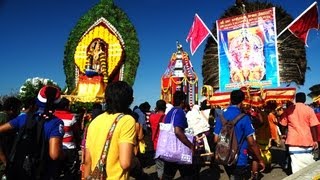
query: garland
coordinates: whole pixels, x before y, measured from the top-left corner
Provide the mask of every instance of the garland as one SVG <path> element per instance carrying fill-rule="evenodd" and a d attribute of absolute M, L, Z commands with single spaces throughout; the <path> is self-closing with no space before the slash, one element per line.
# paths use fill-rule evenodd
<path fill-rule="evenodd" d="M 64 62 L 64 70 L 66 77 L 66 82 L 68 89 L 68 94 L 74 89 L 76 85 L 75 78 L 76 78 L 74 56 L 78 43 L 82 36 L 96 21 L 102 17 L 108 20 L 118 31 L 122 36 L 124 43 L 125 41 L 126 46 L 124 50 L 125 51 L 124 60 L 125 65 L 123 71 L 124 76 L 122 80 L 127 82 L 133 86 L 140 59 L 139 54 L 139 44 L 134 26 L 132 25 L 127 16 L 122 10 L 115 6 L 112 0 L 103 0 L 91 9 L 79 20 L 75 27 L 70 33 L 68 40 L 65 47 Z"/>

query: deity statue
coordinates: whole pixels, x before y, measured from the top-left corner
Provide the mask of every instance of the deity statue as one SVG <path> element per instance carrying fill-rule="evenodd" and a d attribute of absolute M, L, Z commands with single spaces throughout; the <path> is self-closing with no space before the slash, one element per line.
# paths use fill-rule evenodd
<path fill-rule="evenodd" d="M 89 50 L 87 54 L 87 60 L 85 70 L 87 76 L 90 77 L 98 75 L 102 75 L 103 77 L 103 81 L 106 82 L 107 82 L 108 78 L 106 52 L 105 52 L 107 48 L 105 47 L 107 46 L 102 40 L 98 39 L 91 43 Z"/>

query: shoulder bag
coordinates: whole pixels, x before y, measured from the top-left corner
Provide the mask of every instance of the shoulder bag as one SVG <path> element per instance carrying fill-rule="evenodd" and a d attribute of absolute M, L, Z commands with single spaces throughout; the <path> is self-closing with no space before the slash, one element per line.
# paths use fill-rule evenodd
<path fill-rule="evenodd" d="M 107 136 L 104 148 L 101 154 L 100 159 L 97 164 L 95 168 L 91 173 L 86 179 L 89 180 L 105 180 L 107 177 L 106 167 L 106 163 L 109 147 L 113 133 L 119 120 L 125 115 L 120 113 L 114 121 L 107 135 Z"/>
<path fill-rule="evenodd" d="M 174 120 L 177 110 L 178 109 L 175 109 L 172 114 L 170 123 L 160 123 L 160 129 L 157 146 L 155 159 L 159 157 L 164 160 L 170 162 L 174 162 L 180 164 L 192 164 L 192 150 L 190 149 L 181 142 L 176 136 L 174 132 Z M 193 140 L 193 135 L 186 133 L 185 134 L 186 136 L 191 143 Z"/>

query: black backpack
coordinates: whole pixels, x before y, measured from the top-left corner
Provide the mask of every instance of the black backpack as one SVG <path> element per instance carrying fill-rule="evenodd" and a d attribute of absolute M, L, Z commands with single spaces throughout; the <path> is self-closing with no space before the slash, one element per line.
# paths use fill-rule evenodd
<path fill-rule="evenodd" d="M 243 136 L 241 139 L 239 144 L 238 144 L 236 135 L 234 127 L 245 115 L 246 114 L 241 113 L 232 120 L 231 121 L 227 121 L 221 113 L 220 118 L 220 119 L 222 123 L 222 128 L 219 134 L 218 143 L 217 141 L 215 152 L 215 162 L 218 164 L 231 166 L 236 164 L 238 158 L 238 154 L 240 150 L 242 144 L 245 138 Z"/>
<path fill-rule="evenodd" d="M 26 121 L 25 125 L 21 128 L 19 130 L 15 138 L 8 160 L 6 170 L 7 179 L 11 180 L 19 179 L 23 179 L 27 180 L 31 179 L 34 180 L 38 179 L 42 179 L 48 155 L 48 145 L 45 140 L 44 133 L 44 124 L 47 119 L 41 118 L 37 115 L 27 114 Z"/>

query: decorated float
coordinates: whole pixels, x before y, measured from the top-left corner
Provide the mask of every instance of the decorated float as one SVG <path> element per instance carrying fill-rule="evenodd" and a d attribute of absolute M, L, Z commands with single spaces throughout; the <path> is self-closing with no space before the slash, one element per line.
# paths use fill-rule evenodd
<path fill-rule="evenodd" d="M 165 72 L 161 78 L 161 98 L 167 102 L 172 104 L 173 96 L 176 90 L 181 90 L 187 94 L 187 100 L 189 105 L 191 106 L 198 103 L 198 77 L 194 70 L 190 59 L 188 54 L 184 51 L 181 44 L 177 42 L 177 52 L 173 53 L 170 60 Z"/>
<path fill-rule="evenodd" d="M 288 87 L 292 83 L 299 85 L 303 85 L 305 80 L 305 74 L 307 67 L 306 53 L 304 43 L 287 31 L 289 25 L 294 19 L 281 8 L 269 3 L 255 1 L 255 2 L 241 2 L 236 6 L 230 7 L 220 19 L 216 21 L 216 25 L 211 31 L 217 31 L 217 40 L 211 37 L 207 41 L 206 47 L 204 51 L 202 71 L 204 76 L 202 89 L 201 94 L 207 98 L 209 104 L 213 106 L 228 106 L 230 99 L 230 92 L 234 89 L 240 89 L 245 92 L 246 96 L 244 103 L 251 106 L 260 107 L 270 101 L 275 101 L 279 103 L 284 103 L 287 101 L 293 101 L 296 91 L 295 87 Z M 280 86 L 285 83 L 288 86 Z"/>
<path fill-rule="evenodd" d="M 73 102 L 103 102 L 105 89 L 109 82 L 122 80 L 127 82 L 131 85 L 133 85 L 139 61 L 139 45 L 135 29 L 124 12 L 114 5 L 113 0 L 102 0 L 81 18 L 75 27 L 71 32 L 66 45 L 64 60 L 64 68 L 66 76 L 67 92 L 65 96 Z"/>

